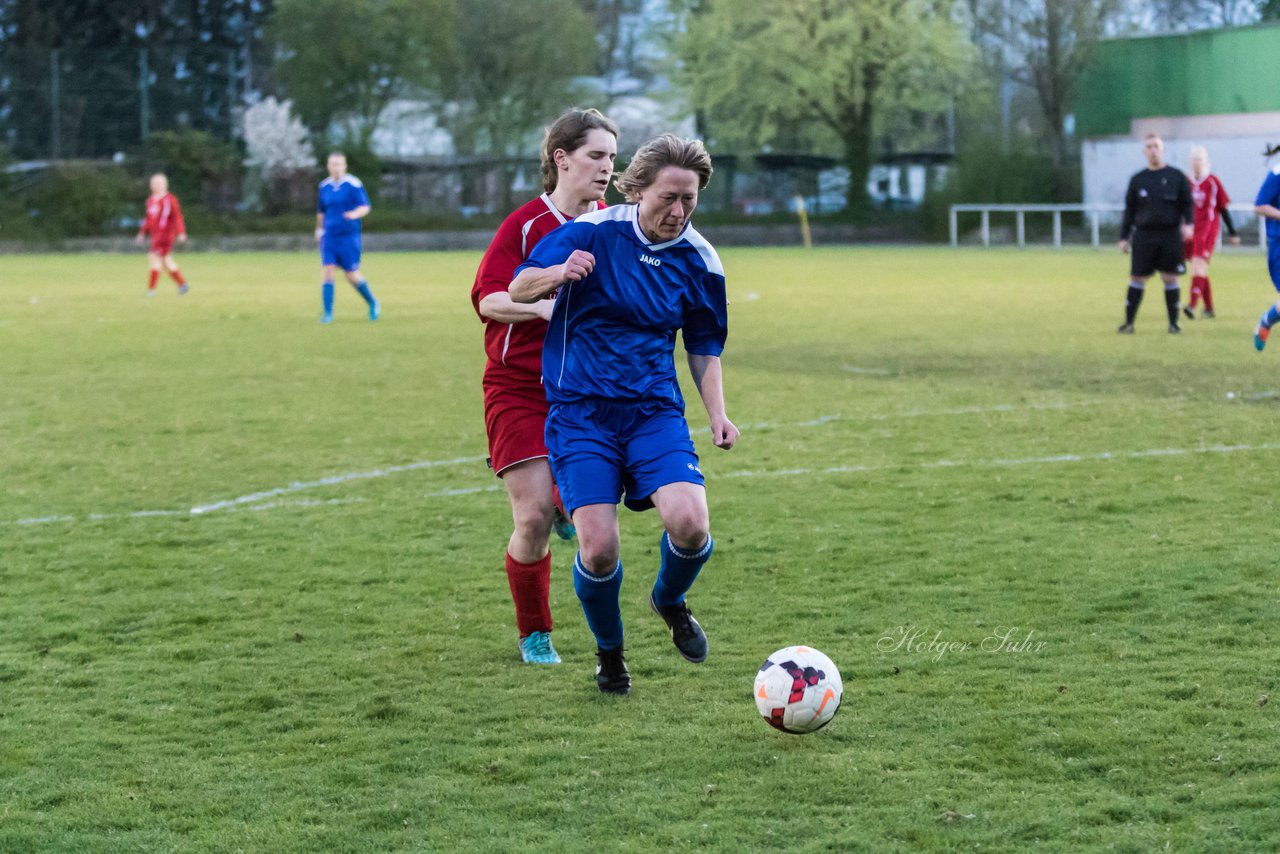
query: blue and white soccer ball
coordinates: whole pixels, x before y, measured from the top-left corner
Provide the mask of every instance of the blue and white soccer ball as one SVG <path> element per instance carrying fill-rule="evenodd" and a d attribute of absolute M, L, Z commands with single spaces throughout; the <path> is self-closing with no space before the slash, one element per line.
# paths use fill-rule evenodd
<path fill-rule="evenodd" d="M 823 727 L 833 719 L 840 706 L 843 690 L 840 673 L 831 659 L 818 650 L 804 646 L 792 646 L 776 651 L 763 663 L 755 678 L 754 695 L 757 708 L 766 722 L 784 732 L 795 734 L 811 733 Z"/>

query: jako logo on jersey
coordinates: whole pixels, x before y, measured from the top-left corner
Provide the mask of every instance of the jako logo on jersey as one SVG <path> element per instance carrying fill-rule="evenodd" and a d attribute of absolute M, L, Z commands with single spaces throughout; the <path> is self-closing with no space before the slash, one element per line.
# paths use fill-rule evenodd
<path fill-rule="evenodd" d="M 686 463 L 687 467 L 691 470 L 698 473 L 698 474 L 702 474 L 700 468 L 696 465 L 692 463 Z"/>
<path fill-rule="evenodd" d="M 656 268 L 661 265 L 661 261 L 647 254 L 641 254 L 639 257 L 642 262 Z"/>

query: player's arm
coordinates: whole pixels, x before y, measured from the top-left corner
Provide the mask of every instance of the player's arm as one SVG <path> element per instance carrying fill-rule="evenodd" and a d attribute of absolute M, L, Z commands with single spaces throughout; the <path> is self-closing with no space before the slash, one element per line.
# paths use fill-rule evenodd
<path fill-rule="evenodd" d="M 1180 183 L 1178 201 L 1181 211 L 1182 226 L 1181 231 L 1184 240 L 1191 240 L 1194 235 L 1194 202 L 1189 180 L 1184 174 Z"/>
<path fill-rule="evenodd" d="M 1240 237 L 1234 225 L 1229 209 L 1224 204 L 1220 209 L 1220 216 L 1223 224 L 1226 226 L 1230 242 L 1234 245 L 1240 245 Z"/>
<path fill-rule="evenodd" d="M 343 214 L 344 218 L 351 220 L 358 220 L 368 215 L 371 211 L 371 206 L 367 204 L 363 204 Z"/>
<path fill-rule="evenodd" d="M 480 300 L 478 307 L 482 316 L 503 323 L 518 323 L 533 319 L 541 319 L 549 321 L 554 308 L 554 301 L 550 299 L 541 299 L 532 303 L 517 303 L 508 292 L 496 292 L 489 294 Z"/>
<path fill-rule="evenodd" d="M 508 292 L 515 303 L 534 303 L 567 283 L 577 282 L 587 277 L 594 270 L 595 260 L 593 253 L 579 247 L 576 241 L 585 240 L 586 236 L 577 230 L 576 223 L 570 223 L 557 229 L 538 243 L 527 260 L 517 268 L 515 277 L 508 286 Z M 565 259 L 560 263 L 550 263 L 559 258 Z"/>
<path fill-rule="evenodd" d="M 1267 175 L 1255 201 L 1255 213 L 1259 216 L 1274 220 L 1280 220 L 1280 209 L 1277 205 L 1280 201 L 1280 173 L 1273 171 Z"/>
<path fill-rule="evenodd" d="M 721 360 L 719 356 L 703 355 L 689 353 L 687 357 L 691 373 L 709 419 L 714 446 L 727 450 L 731 449 L 739 437 L 739 430 L 727 417 L 725 409 Z"/>

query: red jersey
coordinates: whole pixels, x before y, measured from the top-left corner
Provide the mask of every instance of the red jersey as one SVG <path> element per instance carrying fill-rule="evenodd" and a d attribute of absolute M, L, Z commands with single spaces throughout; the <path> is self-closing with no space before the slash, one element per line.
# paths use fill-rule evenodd
<path fill-rule="evenodd" d="M 186 232 L 184 221 L 178 200 L 171 192 L 160 196 L 149 196 L 146 205 L 146 216 L 138 234 L 151 234 L 153 241 L 159 243 L 172 242 L 173 238 Z"/>
<path fill-rule="evenodd" d="M 1191 186 L 1194 210 L 1194 231 L 1197 239 L 1207 238 L 1216 242 L 1221 211 L 1229 205 L 1230 200 L 1222 183 L 1215 175 L 1210 174 L 1198 181 L 1188 175 Z"/>
<path fill-rule="evenodd" d="M 503 323 L 481 315 L 479 305 L 486 296 L 499 292 L 506 292 L 515 275 L 516 268 L 525 261 L 539 241 L 553 230 L 571 219 L 556 208 L 547 193 L 513 211 L 500 225 L 480 264 L 471 293 L 473 306 L 485 325 L 485 349 L 489 364 L 486 368 L 486 379 L 501 372 L 516 380 L 539 382 L 542 372 L 542 351 L 547 325 L 546 321 L 536 318 L 517 323 Z M 604 202 L 597 202 L 598 208 L 605 208 Z"/>

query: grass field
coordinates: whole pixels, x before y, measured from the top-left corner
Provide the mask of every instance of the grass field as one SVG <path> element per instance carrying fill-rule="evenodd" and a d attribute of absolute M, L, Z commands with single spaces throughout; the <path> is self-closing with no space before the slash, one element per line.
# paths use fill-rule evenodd
<path fill-rule="evenodd" d="M 653 514 L 623 516 L 624 610 L 635 695 L 602 698 L 593 682 L 594 649 L 570 585 L 571 546 L 553 543 L 558 669 L 521 666 L 501 561 L 510 514 L 483 462 L 480 328 L 466 299 L 477 254 L 370 255 L 365 268 L 385 307 L 379 324 L 364 322 L 357 296 L 340 288 L 337 323 L 318 326 L 318 276 L 311 256 L 184 255 L 193 292 L 144 300 L 141 257 L 8 257 L 0 288 L 0 851 L 859 851 L 971 850 L 1270 851 L 1280 849 L 1280 608 L 1275 559 L 1280 354 L 1252 351 L 1251 324 L 1272 296 L 1259 255 L 1223 255 L 1213 265 L 1220 316 L 1168 336 L 1158 293 L 1143 306 L 1136 336 L 1118 336 L 1126 261 L 1114 253 L 925 249 L 726 250 L 732 327 L 725 361 L 730 414 L 744 434 L 730 454 L 709 447 L 700 410 L 690 410 L 706 472 L 718 551 L 689 598 L 712 641 L 706 664 L 685 664 L 645 605 L 659 533 Z M 847 694 L 835 723 L 813 737 L 779 735 L 757 718 L 750 693 L 756 667 L 778 646 L 814 644 L 841 665 Z"/>

